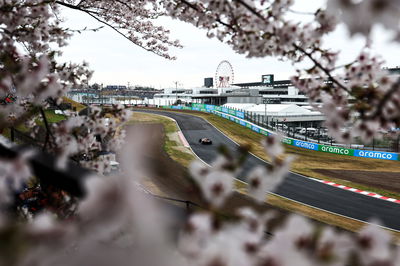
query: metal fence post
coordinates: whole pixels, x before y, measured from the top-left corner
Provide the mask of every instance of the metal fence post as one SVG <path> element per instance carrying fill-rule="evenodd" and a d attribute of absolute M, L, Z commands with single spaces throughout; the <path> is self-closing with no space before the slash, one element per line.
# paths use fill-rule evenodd
<path fill-rule="evenodd" d="M 306 126 L 305 137 L 305 141 L 307 141 L 308 129 Z"/>

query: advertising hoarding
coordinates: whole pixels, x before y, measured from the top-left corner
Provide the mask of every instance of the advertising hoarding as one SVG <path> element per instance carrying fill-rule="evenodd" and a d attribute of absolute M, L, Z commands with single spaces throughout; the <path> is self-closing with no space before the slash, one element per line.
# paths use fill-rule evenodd
<path fill-rule="evenodd" d="M 214 105 L 205 105 L 205 110 L 206 108 L 207 112 L 211 112 L 211 111 L 215 110 L 215 109 Z"/>
<path fill-rule="evenodd" d="M 297 140 L 293 140 L 293 144 L 294 146 L 303 148 L 307 149 L 314 150 L 318 151 L 318 146 L 320 145 L 313 143 Z"/>
<path fill-rule="evenodd" d="M 291 145 L 302 148 L 330 153 L 334 154 L 376 159 L 391 160 L 400 160 L 399 154 L 395 153 L 375 151 L 359 150 L 350 149 L 336 146 L 331 146 L 313 143 L 294 139 L 287 138 L 283 138 L 282 142 L 286 144 Z M 262 134 L 266 136 L 274 133 L 270 133 L 257 126 L 255 126 L 243 120 L 244 118 L 244 113 L 240 111 L 236 111 L 225 107 L 201 104 L 192 104 L 193 108 L 182 106 L 162 106 L 162 108 L 193 110 L 197 111 L 210 112 L 230 120 L 248 128 L 258 133 Z M 215 111 L 225 112 L 223 113 L 213 112 Z M 243 118 L 241 119 L 234 118 L 236 117 Z M 226 114 L 233 114 L 229 115 Z"/>
<path fill-rule="evenodd" d="M 256 132 L 259 133 L 260 133 L 260 128 L 256 126 L 252 126 L 252 128 L 251 129 Z"/>
<path fill-rule="evenodd" d="M 354 150 L 354 156 L 358 157 L 371 158 L 377 159 L 392 160 L 398 160 L 398 154 L 394 153 L 386 152 L 373 151 L 359 150 Z"/>
<path fill-rule="evenodd" d="M 240 111 L 236 111 L 236 116 L 240 118 L 244 119 L 244 112 Z"/>
<path fill-rule="evenodd" d="M 293 139 L 285 138 L 283 138 L 282 141 L 282 143 L 290 145 L 293 145 Z"/>
<path fill-rule="evenodd" d="M 346 155 L 353 156 L 354 155 L 354 151 L 353 149 L 349 149 L 341 147 L 334 146 L 320 145 L 318 150 L 324 152 L 338 154 L 342 155 Z"/>

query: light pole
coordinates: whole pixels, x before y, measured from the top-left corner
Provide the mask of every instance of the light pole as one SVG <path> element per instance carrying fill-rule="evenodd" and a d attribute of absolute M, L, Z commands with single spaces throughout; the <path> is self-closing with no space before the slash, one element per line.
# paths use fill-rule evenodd
<path fill-rule="evenodd" d="M 129 92 L 130 88 L 130 82 L 128 82 L 127 85 L 127 90 L 126 90 L 128 94 L 128 103 L 126 104 L 129 104 L 130 100 Z"/>
<path fill-rule="evenodd" d="M 177 89 L 179 82 L 177 81 L 174 82 L 175 86 L 175 90 L 176 104 L 178 101 L 178 93 Z"/>
<path fill-rule="evenodd" d="M 178 91 L 177 90 L 178 82 L 175 82 L 176 88 L 175 93 L 176 99 L 176 103 L 178 103 Z"/>
<path fill-rule="evenodd" d="M 265 110 L 264 123 L 267 124 L 266 122 L 267 114 L 267 104 L 265 103 L 264 102 Z"/>
<path fill-rule="evenodd" d="M 264 118 L 264 123 L 266 123 L 267 128 L 268 126 L 268 120 L 267 111 L 267 107 L 268 99 L 263 99 L 262 101 L 265 107 Z"/>

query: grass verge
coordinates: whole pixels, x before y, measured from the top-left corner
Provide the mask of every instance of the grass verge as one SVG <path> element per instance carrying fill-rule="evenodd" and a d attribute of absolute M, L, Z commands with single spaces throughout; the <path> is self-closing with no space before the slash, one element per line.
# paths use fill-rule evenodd
<path fill-rule="evenodd" d="M 381 195 L 400 199 L 400 194 L 396 192 L 386 190 L 357 183 L 324 175 L 316 172 L 312 169 L 327 169 L 350 170 L 356 170 L 380 172 L 400 172 L 400 163 L 397 161 L 390 161 L 374 159 L 352 157 L 343 155 L 339 155 L 316 151 L 311 151 L 285 144 L 286 154 L 295 155 L 296 159 L 292 164 L 291 171 L 307 176 L 330 181 L 359 189 L 377 193 Z M 265 154 L 263 147 L 259 143 L 264 138 L 263 136 L 235 123 L 223 118 L 211 114 L 191 111 L 172 111 L 175 112 L 186 112 L 192 115 L 204 118 L 206 120 L 236 142 L 240 144 L 246 144 L 251 146 L 251 150 L 254 154 L 263 159 L 268 161 L 269 159 Z"/>
<path fill-rule="evenodd" d="M 266 202 L 269 204 L 291 212 L 297 213 L 310 218 L 330 225 L 335 226 L 351 231 L 356 232 L 362 228 L 366 223 L 349 218 L 348 218 L 308 206 L 273 194 L 269 194 L 266 198 Z M 247 194 L 246 185 L 240 181 L 236 181 L 236 187 L 238 192 L 243 194 Z M 400 233 L 393 232 L 396 238 L 400 239 Z"/>
<path fill-rule="evenodd" d="M 355 232 L 359 230 L 365 225 L 365 223 L 338 215 L 321 210 L 274 195 L 270 195 L 266 198 L 266 202 L 271 205 L 279 208 L 305 216 L 320 222 Z M 178 131 L 178 129 L 175 122 L 165 117 L 146 113 L 134 113 L 133 121 L 128 122 L 132 124 L 139 123 L 159 123 L 163 124 L 167 135 Z M 187 157 L 186 153 L 182 159 L 182 152 L 180 149 L 183 145 L 167 136 L 164 148 L 170 157 L 176 161 L 187 167 L 191 161 L 196 157 L 192 154 Z M 247 195 L 247 190 L 246 185 L 242 182 L 236 180 L 235 185 L 237 191 L 242 194 Z M 400 241 L 400 233 L 392 231 L 396 241 Z"/>
<path fill-rule="evenodd" d="M 62 97 L 64 103 L 70 103 L 73 108 L 75 108 L 75 110 L 79 112 L 80 110 L 81 112 L 81 110 L 86 108 L 86 106 L 66 97 Z"/>
<path fill-rule="evenodd" d="M 55 114 L 54 110 L 45 110 L 44 112 L 47 119 L 48 123 L 57 123 L 66 119 L 66 116 L 58 114 Z M 21 132 L 26 133 L 29 131 L 29 127 L 28 129 L 23 123 L 19 125 L 15 127 L 15 128 Z M 43 127 L 44 126 L 44 122 L 40 114 L 37 114 L 35 120 L 36 124 Z M 5 128 L 2 133 L 3 136 L 10 139 L 11 137 L 11 133 L 9 128 Z"/>
<path fill-rule="evenodd" d="M 181 144 L 177 133 L 179 130 L 175 122 L 169 118 L 158 115 L 138 112 L 134 112 L 132 120 L 126 123 L 126 125 L 139 123 L 162 124 L 164 127 L 166 138 L 165 137 L 164 149 L 172 159 L 176 161 L 182 165 L 188 167 L 190 163 L 195 157 L 188 148 L 185 147 Z"/>
<path fill-rule="evenodd" d="M 66 119 L 66 116 L 61 114 L 55 114 L 55 111 L 53 110 L 45 110 L 44 112 L 48 123 L 57 123 Z M 36 118 L 36 123 L 41 126 L 45 125 L 44 124 L 43 120 L 41 116 L 38 116 L 37 120 Z"/>

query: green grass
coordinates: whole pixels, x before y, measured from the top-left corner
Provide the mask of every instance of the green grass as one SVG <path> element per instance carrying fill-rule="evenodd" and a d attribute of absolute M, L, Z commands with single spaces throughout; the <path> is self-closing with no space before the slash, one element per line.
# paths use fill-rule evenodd
<path fill-rule="evenodd" d="M 86 108 L 86 106 L 70 99 L 66 97 L 62 97 L 63 101 L 63 102 L 68 103 L 70 103 L 71 104 L 73 108 L 75 108 L 77 112 L 81 111 L 81 110 Z"/>
<path fill-rule="evenodd" d="M 53 110 L 45 110 L 45 114 L 47 119 L 49 123 L 57 123 L 61 121 L 66 119 L 66 116 L 57 114 L 55 114 Z M 66 97 L 63 97 L 63 102 L 69 103 L 78 111 L 79 111 L 83 109 L 87 107 Z M 43 120 L 40 115 L 40 113 L 33 113 L 33 117 L 36 117 L 35 120 L 36 123 L 41 126 L 45 126 Z M 18 130 L 25 133 L 29 130 L 23 123 L 15 127 Z M 1 134 L 6 137 L 10 139 L 10 129 L 6 128 L 5 128 Z"/>
<path fill-rule="evenodd" d="M 57 123 L 66 119 L 66 116 L 57 114 L 55 114 L 53 110 L 45 110 L 45 115 L 48 121 L 48 123 L 52 124 L 53 123 Z M 15 128 L 19 131 L 25 133 L 26 133 L 30 130 L 23 123 L 21 124 L 16 126 Z M 44 123 L 44 122 L 39 112 L 36 116 L 35 120 L 36 124 L 43 127 Z M 5 137 L 9 139 L 11 138 L 11 131 L 9 128 L 5 128 L 1 134 Z"/>
<path fill-rule="evenodd" d="M 269 204 L 291 212 L 295 212 L 321 222 L 331 225 L 336 226 L 355 232 L 359 231 L 365 224 L 365 223 L 341 216 L 328 212 L 310 207 L 275 195 L 269 195 L 266 201 Z M 253 152 L 262 152 L 260 145 L 253 145 L 258 142 L 264 137 L 233 123 L 212 115 L 195 112 L 191 112 L 191 114 L 203 117 L 216 126 L 226 134 L 233 138 L 239 143 L 247 143 L 254 142 L 252 146 Z M 146 113 L 134 113 L 133 120 L 131 123 L 160 123 L 164 125 L 167 134 L 178 131 L 175 122 L 164 117 Z M 195 157 L 194 155 L 188 155 L 176 149 L 176 145 L 182 146 L 167 138 L 164 147 L 170 157 L 184 166 L 187 167 Z M 236 190 L 240 193 L 247 194 L 247 186 L 241 182 L 235 181 Z M 308 151 L 293 147 L 294 150 L 290 151 L 291 146 L 287 146 L 287 151 L 292 153 L 299 152 L 298 156 L 304 156 L 303 152 L 307 155 Z M 390 231 L 398 242 L 400 239 L 400 233 Z M 342 164 L 347 157 L 338 159 Z M 324 153 L 328 158 L 334 155 Z M 375 160 L 378 164 L 381 161 Z M 311 152 L 311 156 L 316 154 Z"/>
<path fill-rule="evenodd" d="M 54 110 L 45 110 L 44 112 L 47 120 L 49 124 L 56 123 L 57 123 L 66 119 L 68 118 L 65 115 L 55 114 Z M 36 116 L 35 123 L 39 126 L 44 127 L 45 125 L 45 124 L 42 117 L 39 112 L 39 114 Z"/>
<path fill-rule="evenodd" d="M 24 125 L 26 124 L 22 124 L 18 125 L 14 128 L 21 132 L 26 133 L 30 130 Z M 2 133 L 3 136 L 9 139 L 11 139 L 11 129 L 9 128 L 5 128 Z"/>
<path fill-rule="evenodd" d="M 315 169 L 355 170 L 369 171 L 400 172 L 400 162 L 365 158 L 352 157 L 343 155 L 339 155 L 316 151 L 311 151 L 285 144 L 286 154 L 295 155 L 296 159 L 292 165 L 291 171 L 314 178 L 322 179 L 364 190 L 380 194 L 389 197 L 400 198 L 400 194 L 395 192 L 348 181 L 323 175 L 312 170 Z M 239 144 L 245 144 L 251 146 L 251 151 L 256 155 L 265 160 L 269 160 L 265 153 L 263 148 L 260 143 L 264 136 L 228 120 L 212 114 L 190 111 L 172 111 L 175 112 L 188 112 L 193 115 L 204 118 L 213 125 Z"/>
<path fill-rule="evenodd" d="M 53 123 L 57 123 L 66 119 L 66 116 L 61 114 L 55 114 L 54 110 L 45 110 L 44 112 L 47 120 L 49 124 Z M 35 121 L 38 125 L 43 126 L 44 124 L 42 117 L 39 114 L 36 119 Z"/>
<path fill-rule="evenodd" d="M 46 110 L 45 113 L 47 119 L 49 123 L 57 123 L 66 119 L 67 117 L 65 115 L 59 114 L 55 114 L 54 111 L 48 110 Z"/>

